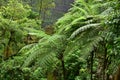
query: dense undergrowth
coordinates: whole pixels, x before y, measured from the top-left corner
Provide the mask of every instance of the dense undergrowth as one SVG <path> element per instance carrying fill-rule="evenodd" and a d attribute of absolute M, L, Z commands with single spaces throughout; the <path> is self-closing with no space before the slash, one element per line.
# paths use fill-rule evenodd
<path fill-rule="evenodd" d="M 119 69 L 120 61 L 119 57 L 120 57 L 120 19 L 120 0 L 88 0 L 90 1 L 82 0 L 75 0 L 68 12 L 62 17 L 51 27 L 49 27 L 44 30 L 41 27 L 42 22 L 39 17 L 39 13 L 33 11 L 28 4 L 24 4 L 16 0 L 9 0 L 7 4 L 0 7 L 0 64 L 0 80 L 112 80 L 119 80 L 120 71 Z"/>

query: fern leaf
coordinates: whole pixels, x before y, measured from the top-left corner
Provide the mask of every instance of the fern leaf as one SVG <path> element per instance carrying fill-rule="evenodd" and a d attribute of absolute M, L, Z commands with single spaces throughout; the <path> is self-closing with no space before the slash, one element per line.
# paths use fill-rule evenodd
<path fill-rule="evenodd" d="M 84 15 L 88 15 L 88 13 L 85 9 L 78 7 L 74 5 L 73 4 L 74 7 L 81 11 Z"/>
<path fill-rule="evenodd" d="M 82 16 L 82 17 L 76 19 L 72 21 L 71 25 L 74 25 L 75 24 L 79 21 L 86 19 L 86 18 Z"/>
<path fill-rule="evenodd" d="M 62 47 L 59 46 L 63 46 L 61 44 L 63 43 L 61 41 L 63 40 L 64 36 L 60 35 L 54 35 L 50 37 L 45 39 L 44 41 L 44 39 L 37 44 L 32 47 L 26 54 L 29 54 L 28 58 L 24 61 L 24 63 L 22 67 L 27 67 L 28 66 L 34 61 L 39 58 L 40 62 L 40 65 L 47 65 L 51 62 L 52 62 L 54 56 L 57 51 L 55 51 Z M 55 50 L 52 50 L 53 49 Z"/>
<path fill-rule="evenodd" d="M 82 49 L 81 47 L 81 54 L 82 52 L 81 56 L 85 58 L 87 58 L 91 51 L 93 51 L 95 47 L 98 48 L 96 47 L 100 47 L 98 46 L 100 41 L 103 41 L 103 38 L 100 36 L 96 36 L 92 38 L 91 39 L 91 40 L 87 42 L 86 43 Z"/>
<path fill-rule="evenodd" d="M 47 35 L 44 31 L 40 30 L 36 30 L 32 28 L 23 28 L 28 31 L 28 34 L 37 36 L 38 37 L 50 37 L 50 35 Z"/>
<path fill-rule="evenodd" d="M 29 50 L 30 49 L 35 45 L 37 44 L 35 43 L 31 44 L 25 46 L 21 49 L 20 50 L 18 53 L 24 52 L 25 50 Z"/>
<path fill-rule="evenodd" d="M 95 23 L 97 24 L 90 24 L 83 26 L 79 28 L 75 31 L 73 32 L 69 39 L 72 39 L 81 32 L 85 31 L 90 28 L 95 27 L 99 27 L 100 25 L 100 23 Z"/>

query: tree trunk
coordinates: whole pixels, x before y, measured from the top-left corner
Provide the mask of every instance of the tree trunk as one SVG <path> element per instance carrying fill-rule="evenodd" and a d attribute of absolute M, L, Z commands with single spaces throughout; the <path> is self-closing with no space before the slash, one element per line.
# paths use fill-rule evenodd
<path fill-rule="evenodd" d="M 63 72 L 63 80 L 66 80 L 66 74 L 64 62 L 64 58 L 63 54 L 60 55 L 62 56 L 61 60 Z"/>
<path fill-rule="evenodd" d="M 93 80 L 93 63 L 94 51 L 92 51 L 91 54 L 91 80 Z"/>
<path fill-rule="evenodd" d="M 42 9 L 43 0 L 39 0 L 40 5 L 39 8 L 39 19 L 41 19 L 41 15 Z"/>
<path fill-rule="evenodd" d="M 104 56 L 103 69 L 103 80 L 106 80 L 106 74 L 107 62 L 107 52 L 106 43 L 105 41 L 103 47 L 104 45 Z"/>

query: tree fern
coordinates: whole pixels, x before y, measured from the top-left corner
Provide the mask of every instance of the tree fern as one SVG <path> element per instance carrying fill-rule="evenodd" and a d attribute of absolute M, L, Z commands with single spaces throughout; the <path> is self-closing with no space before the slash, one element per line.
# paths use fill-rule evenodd
<path fill-rule="evenodd" d="M 55 36 L 52 36 L 48 38 L 43 38 L 43 39 L 39 41 L 39 43 L 34 45 L 26 54 L 29 54 L 28 58 L 26 59 L 23 65 L 23 67 L 27 67 L 28 66 L 34 61 L 35 61 L 36 58 L 39 58 L 40 62 L 40 65 L 44 65 L 44 66 L 49 64 L 49 62 L 53 61 L 51 60 L 55 58 L 52 58 L 56 56 L 54 55 L 59 52 L 56 52 L 61 48 L 62 44 L 62 41 L 60 41 L 64 39 L 63 36 L 57 35 L 53 35 Z"/>
<path fill-rule="evenodd" d="M 78 0 L 74 2 L 73 8 L 71 8 L 67 14 L 68 15 L 61 18 L 61 21 L 58 20 L 57 24 L 59 33 L 64 34 L 68 36 L 68 43 L 69 46 L 67 47 L 65 52 L 72 55 L 73 54 L 75 54 L 75 51 L 79 50 L 80 57 L 88 58 L 88 57 L 93 50 L 94 52 L 94 50 L 96 47 L 99 52 L 96 52 L 95 55 L 100 55 L 104 57 L 103 63 L 105 63 L 105 61 L 106 57 L 104 55 L 109 56 L 106 52 L 104 48 L 106 48 L 107 47 L 102 48 L 104 43 L 105 46 L 107 44 L 103 42 L 106 42 L 107 34 L 105 33 L 109 32 L 109 29 L 105 22 L 109 21 L 108 20 L 108 17 L 110 17 L 110 15 L 114 10 L 114 8 L 113 3 L 115 6 L 116 1 L 101 1 L 100 3 L 96 3 L 98 2 L 94 0 L 90 2 L 88 1 L 82 0 Z M 100 54 L 99 53 L 105 54 L 103 55 Z M 66 16 L 67 18 L 67 19 L 65 18 Z M 103 73 L 102 75 L 104 75 Z M 81 4 L 82 3 L 84 4 Z M 91 17 L 88 17 L 89 16 Z M 105 72 L 105 69 L 104 70 Z"/>

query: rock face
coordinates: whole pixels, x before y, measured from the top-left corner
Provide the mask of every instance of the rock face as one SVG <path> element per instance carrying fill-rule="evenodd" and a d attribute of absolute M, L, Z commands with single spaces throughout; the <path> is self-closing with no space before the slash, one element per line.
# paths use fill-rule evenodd
<path fill-rule="evenodd" d="M 53 23 L 57 21 L 58 18 L 62 17 L 64 13 L 66 13 L 71 6 L 71 4 L 75 1 L 73 0 L 55 0 L 56 7 L 55 8 L 51 10 L 51 15 L 46 17 L 44 22 L 44 26 L 53 24 Z"/>
<path fill-rule="evenodd" d="M 66 13 L 71 6 L 71 5 L 74 0 L 57 0 L 55 1 L 56 5 L 55 9 L 53 9 L 53 12 L 52 12 L 55 17 L 56 14 L 56 18 L 62 17 L 61 16 L 65 13 Z"/>

